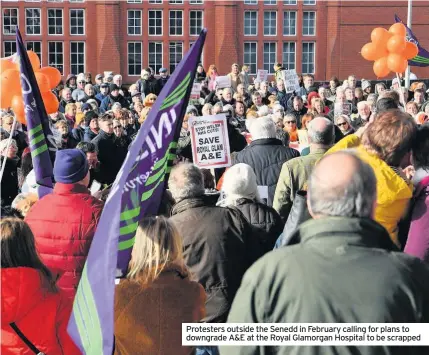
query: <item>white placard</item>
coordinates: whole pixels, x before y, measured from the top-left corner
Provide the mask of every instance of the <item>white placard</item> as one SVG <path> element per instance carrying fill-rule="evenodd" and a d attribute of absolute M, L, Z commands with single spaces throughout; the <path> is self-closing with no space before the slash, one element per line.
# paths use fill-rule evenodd
<path fill-rule="evenodd" d="M 194 83 L 192 88 L 190 98 L 193 99 L 199 99 L 200 97 L 200 93 L 202 85 L 201 83 Z"/>
<path fill-rule="evenodd" d="M 260 198 L 263 200 L 268 200 L 268 186 L 264 185 L 258 185 L 257 188 L 258 193 Z"/>
<path fill-rule="evenodd" d="M 217 85 L 216 86 L 217 89 L 222 88 L 230 88 L 231 86 L 231 78 L 228 76 L 219 76 L 217 77 L 216 77 L 215 81 Z"/>
<path fill-rule="evenodd" d="M 195 117 L 189 117 L 189 126 L 192 146 L 193 160 L 194 164 L 201 168 L 218 168 L 231 166 L 231 160 L 226 116 L 223 113 L 222 115 Z"/>
<path fill-rule="evenodd" d="M 296 72 L 296 70 L 284 70 L 280 73 L 282 73 L 282 77 L 284 82 L 286 93 L 291 93 L 300 89 L 299 78 Z"/>
<path fill-rule="evenodd" d="M 349 103 L 335 103 L 334 106 L 334 117 L 337 117 L 343 114 L 349 116 L 352 112 L 352 105 Z"/>
<path fill-rule="evenodd" d="M 257 80 L 261 81 L 259 82 L 266 81 L 267 81 L 268 75 L 268 71 L 266 70 L 258 69 L 257 74 Z"/>

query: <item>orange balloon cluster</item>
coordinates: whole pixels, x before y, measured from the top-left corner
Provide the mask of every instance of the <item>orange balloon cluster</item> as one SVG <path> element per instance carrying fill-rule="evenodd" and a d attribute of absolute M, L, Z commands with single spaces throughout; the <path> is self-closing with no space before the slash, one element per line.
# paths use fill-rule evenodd
<path fill-rule="evenodd" d="M 25 109 L 22 94 L 19 68 L 17 64 L 6 58 L 0 58 L 0 108 L 12 108 L 19 122 L 25 124 Z M 57 86 L 61 79 L 61 74 L 56 68 L 50 67 L 41 68 L 38 55 L 32 51 L 27 51 L 28 56 L 36 77 L 37 83 L 39 87 L 46 110 L 48 114 L 57 112 L 59 104 L 58 100 L 51 90 Z"/>
<path fill-rule="evenodd" d="M 406 69 L 408 64 L 408 60 L 414 58 L 418 53 L 418 47 L 413 43 L 406 41 L 406 27 L 401 23 L 396 23 L 387 30 L 383 28 L 375 28 L 371 34 L 371 42 L 364 45 L 361 50 L 361 55 L 367 60 L 374 61 L 373 69 L 376 76 L 380 78 L 385 77 L 391 72 L 398 73 L 403 73 Z"/>

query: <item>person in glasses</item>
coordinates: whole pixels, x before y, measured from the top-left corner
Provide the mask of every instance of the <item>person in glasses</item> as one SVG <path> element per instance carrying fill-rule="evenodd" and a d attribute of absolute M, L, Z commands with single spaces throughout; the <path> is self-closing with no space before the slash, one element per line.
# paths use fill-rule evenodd
<path fill-rule="evenodd" d="M 82 73 L 77 76 L 77 88 L 73 90 L 72 94 L 72 98 L 77 102 L 83 101 L 86 95 L 85 92 L 85 85 L 87 84 L 85 78 L 84 73 L 83 75 Z"/>
<path fill-rule="evenodd" d="M 340 129 L 344 136 L 346 136 L 355 132 L 355 131 L 351 124 L 348 116 L 346 115 L 341 115 L 335 118 L 335 122 L 336 126 Z"/>
<path fill-rule="evenodd" d="M 290 142 L 297 142 L 298 140 L 298 135 L 297 122 L 296 117 L 292 114 L 287 114 L 284 118 L 283 122 L 284 126 L 284 131 L 288 132 L 288 133 L 290 137 Z"/>

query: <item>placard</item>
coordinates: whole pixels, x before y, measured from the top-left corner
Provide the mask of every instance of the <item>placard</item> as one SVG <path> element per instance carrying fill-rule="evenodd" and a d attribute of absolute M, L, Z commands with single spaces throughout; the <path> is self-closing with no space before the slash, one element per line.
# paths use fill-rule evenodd
<path fill-rule="evenodd" d="M 335 103 L 334 106 L 334 117 L 337 117 L 343 114 L 349 116 L 351 115 L 352 111 L 352 105 L 349 103 Z"/>
<path fill-rule="evenodd" d="M 291 93 L 296 91 L 300 89 L 299 78 L 296 72 L 296 70 L 284 70 L 281 72 L 286 92 L 287 93 Z"/>
<path fill-rule="evenodd" d="M 195 117 L 190 117 L 189 120 L 190 133 L 192 146 L 193 162 L 200 168 L 218 168 L 231 166 L 231 160 L 226 116 L 223 113 L 222 115 Z"/>
<path fill-rule="evenodd" d="M 298 130 L 298 140 L 300 145 L 304 147 L 309 145 L 308 135 L 308 131 L 304 129 L 300 129 L 302 130 Z"/>
<path fill-rule="evenodd" d="M 268 75 L 268 70 L 266 70 L 258 69 L 257 74 L 257 78 L 255 78 L 261 82 L 264 81 L 267 81 Z"/>
<path fill-rule="evenodd" d="M 201 83 L 194 83 L 191 92 L 190 99 L 194 99 L 198 100 L 200 97 L 200 93 L 202 85 Z"/>
<path fill-rule="evenodd" d="M 216 89 L 223 88 L 230 88 L 231 86 L 231 78 L 228 76 L 219 76 L 215 78 L 216 85 Z"/>

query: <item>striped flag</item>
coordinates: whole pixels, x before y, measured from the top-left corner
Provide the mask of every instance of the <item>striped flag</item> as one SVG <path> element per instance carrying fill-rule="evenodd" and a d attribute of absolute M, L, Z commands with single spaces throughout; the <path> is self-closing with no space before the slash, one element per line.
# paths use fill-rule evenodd
<path fill-rule="evenodd" d="M 78 347 L 87 355 L 111 355 L 113 348 L 114 294 L 115 276 L 123 276 L 127 270 L 139 220 L 144 216 L 156 215 L 165 189 L 165 184 L 174 159 L 177 142 L 193 83 L 206 35 L 206 30 L 203 30 L 198 39 L 177 67 L 158 97 L 155 104 L 131 146 L 124 163 L 113 185 L 95 233 L 74 302 L 72 315 L 68 325 L 68 331 Z"/>

